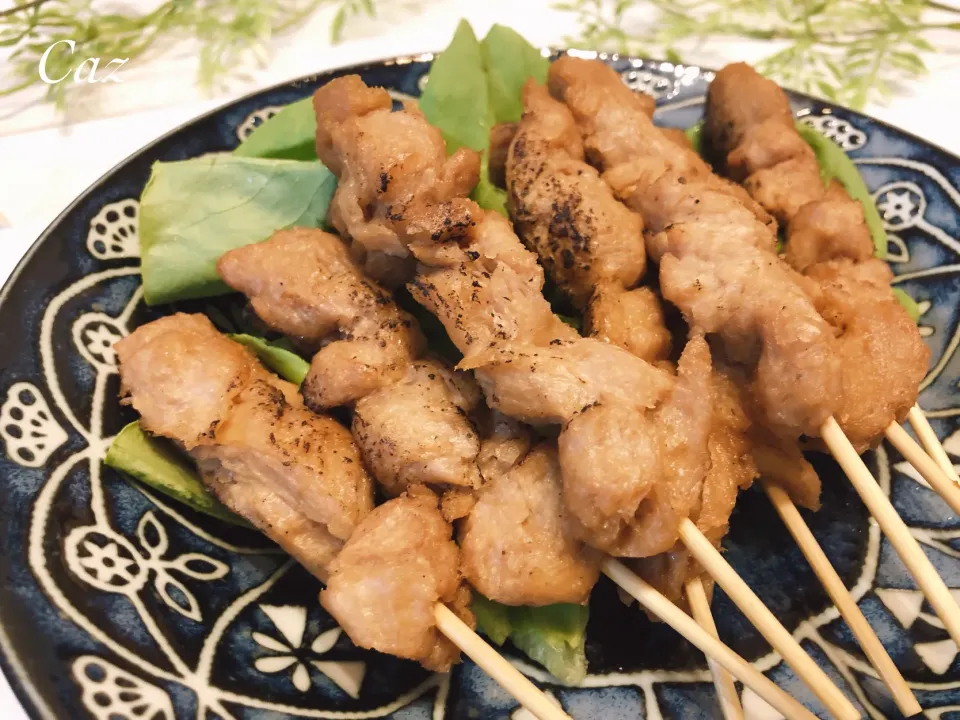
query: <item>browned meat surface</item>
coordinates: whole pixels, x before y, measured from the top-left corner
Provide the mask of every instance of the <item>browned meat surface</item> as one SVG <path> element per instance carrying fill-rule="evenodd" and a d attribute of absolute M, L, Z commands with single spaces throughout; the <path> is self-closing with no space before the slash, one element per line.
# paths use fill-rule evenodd
<path fill-rule="evenodd" d="M 312 407 L 326 407 L 355 401 L 352 431 L 367 465 L 389 495 L 399 495 L 411 484 L 425 483 L 441 491 L 451 487 L 476 488 L 482 480 L 476 461 L 479 450 L 478 436 L 466 414 L 479 402 L 479 391 L 471 380 L 433 359 L 414 361 L 426 344 L 414 319 L 400 309 L 386 291 L 365 277 L 339 238 L 319 230 L 299 229 L 279 231 L 269 241 L 228 252 L 217 265 L 227 284 L 247 294 L 255 311 L 270 327 L 290 335 L 295 331 L 322 347 L 314 357 L 302 391 Z"/>
<path fill-rule="evenodd" d="M 693 146 L 689 138 L 684 130 L 677 128 L 669 128 L 663 127 L 661 130 L 665 137 L 673 142 L 680 147 L 686 150 L 693 150 Z"/>
<path fill-rule="evenodd" d="M 638 283 L 645 271 L 646 257 L 642 239 L 643 225 L 641 218 L 618 201 L 593 168 L 584 162 L 583 146 L 572 116 L 564 105 L 552 99 L 545 88 L 529 80 L 523 90 L 524 114 L 510 148 L 507 165 L 508 206 L 519 235 L 527 248 L 536 253 L 554 282 L 569 295 L 577 308 L 584 309 L 598 284 L 628 290 Z"/>
<path fill-rule="evenodd" d="M 369 468 L 389 495 L 398 495 L 411 484 L 424 483 L 441 490 L 451 486 L 477 489 L 483 481 L 476 461 L 481 446 L 476 431 L 466 415 L 472 408 L 453 383 L 452 372 L 443 364 L 434 360 L 420 360 L 409 365 L 404 379 L 364 397 L 356 403 L 353 421 L 353 432 Z"/>
<path fill-rule="evenodd" d="M 584 326 L 588 335 L 616 345 L 649 362 L 664 360 L 671 355 L 671 336 L 664 324 L 663 308 L 658 297 L 650 288 L 642 287 L 627 291 L 614 287 L 597 287 L 584 316 Z"/>
<path fill-rule="evenodd" d="M 331 566 L 330 576 L 320 596 L 321 603 L 345 630 L 355 644 L 419 662 L 428 669 L 445 673 L 459 658 L 459 650 L 436 629 L 434 609 L 437 603 L 443 603 L 472 626 L 473 617 L 469 610 L 470 592 L 462 583 L 459 571 L 459 551 L 452 538 L 452 526 L 445 521 L 437 507 L 437 498 L 429 492 L 423 491 L 415 495 L 404 495 L 379 506 L 362 521 Z"/>
<path fill-rule="evenodd" d="M 488 169 L 490 181 L 499 188 L 506 188 L 506 165 L 509 148 L 517 129 L 517 123 L 501 123 L 494 126 L 491 130 Z"/>
<path fill-rule="evenodd" d="M 752 445 L 747 435 L 751 424 L 743 405 L 740 392 L 731 378 L 718 369 L 714 369 L 710 398 L 712 417 L 708 440 L 709 468 L 703 483 L 699 506 L 691 517 L 704 534 L 718 545 L 729 529 L 729 519 L 740 491 L 749 487 L 758 473 L 752 453 Z"/>
<path fill-rule="evenodd" d="M 556 97 L 563 99 L 571 110 L 584 137 L 588 158 L 604 170 L 604 177 L 623 200 L 645 218 L 651 255 L 660 262 L 660 280 L 663 297 L 679 307 L 689 323 L 723 339 L 724 353 L 749 369 L 754 393 L 767 422 L 786 435 L 816 434 L 821 423 L 834 412 L 831 400 L 839 394 L 840 374 L 832 328 L 822 319 L 788 267 L 773 254 L 775 236 L 761 215 L 714 175 L 694 152 L 681 150 L 655 126 L 617 74 L 602 63 L 564 57 L 550 68 L 550 87 Z"/>
<path fill-rule="evenodd" d="M 694 336 L 685 348 L 680 360 L 677 379 L 669 394 L 655 411 L 643 414 L 631 412 L 619 404 L 595 405 L 584 410 L 565 427 L 560 437 L 560 457 L 564 472 L 564 496 L 594 546 L 614 555 L 634 557 L 645 557 L 669 550 L 678 540 L 678 524 L 696 508 L 709 465 L 708 440 L 711 424 L 711 369 L 710 352 L 703 338 Z"/>
<path fill-rule="evenodd" d="M 708 92 L 705 135 L 718 160 L 732 177 L 740 179 L 753 197 L 787 227 L 786 260 L 808 277 L 820 311 L 839 336 L 835 347 L 842 366 L 842 391 L 834 415 L 854 445 L 862 450 L 881 438 L 883 429 L 891 422 L 902 420 L 916 400 L 917 389 L 927 367 L 928 351 L 905 310 L 896 302 L 889 289 L 890 273 L 884 265 L 873 259 L 873 246 L 860 203 L 852 199 L 836 181 L 824 188 L 815 155 L 798 134 L 785 92 L 743 63 L 728 66 L 718 73 Z"/>
<path fill-rule="evenodd" d="M 227 505 L 252 522 L 320 577 L 329 560 L 373 504 L 372 484 L 348 431 L 331 418 L 311 412 L 302 405 L 295 387 L 266 371 L 245 348 L 221 335 L 203 315 L 174 314 L 143 326 L 115 346 L 120 363 L 123 392 L 140 415 L 144 429 L 182 444 L 197 460 L 205 481 Z"/>
<path fill-rule="evenodd" d="M 834 194 L 830 209 L 817 210 L 807 205 L 825 200 L 825 190 L 817 160 L 812 150 L 796 131 L 793 115 L 786 95 L 775 83 L 761 76 L 747 64 L 738 63 L 727 66 L 717 74 L 708 91 L 704 130 L 706 145 L 726 173 L 744 184 L 750 195 L 787 228 L 787 256 L 792 265 L 800 270 L 817 261 L 844 257 L 861 260 L 871 257 L 873 250 L 860 205 L 843 192 Z M 801 209 L 805 209 L 802 218 L 796 218 Z M 794 220 L 799 220 L 801 228 L 794 227 Z"/>
<path fill-rule="evenodd" d="M 510 417 L 496 411 L 487 411 L 478 423 L 483 436 L 478 462 L 482 476 L 486 481 L 498 477 L 514 467 L 531 449 L 531 436 L 528 428 Z"/>
<path fill-rule="evenodd" d="M 859 202 L 851 200 L 839 184 L 834 183 L 836 188 L 829 197 L 802 206 L 793 217 L 789 225 L 789 235 L 785 250 L 785 256 L 788 263 L 799 271 L 804 272 L 816 263 L 833 260 L 848 259 L 858 263 L 865 262 L 873 257 L 874 247 L 866 226 L 862 207 Z"/>
<path fill-rule="evenodd" d="M 387 292 L 366 278 L 352 260 L 343 242 L 337 237 L 316 229 L 295 228 L 276 232 L 267 242 L 246 246 L 226 253 L 218 263 L 218 270 L 227 284 L 250 297 L 252 307 L 267 324 L 285 334 L 306 339 L 315 347 L 325 342 L 313 358 L 310 371 L 303 385 L 304 395 L 312 408 L 327 408 L 349 403 L 403 377 L 408 363 L 420 353 L 425 344 L 416 322 L 397 307 Z"/>
<path fill-rule="evenodd" d="M 473 587 L 488 598 L 510 605 L 544 605 L 561 602 L 584 603 L 599 576 L 597 560 L 570 534 L 561 495 L 561 479 L 555 444 L 542 443 L 512 469 L 491 479 L 478 494 L 476 505 L 461 527 L 460 540 L 463 574 Z"/>
<path fill-rule="evenodd" d="M 812 265 L 807 275 L 821 284 L 821 293 L 818 305 L 825 318 L 839 330 L 839 352 L 843 370 L 842 401 L 836 413 L 836 419 L 855 447 L 861 450 L 882 439 L 884 429 L 893 421 L 902 422 L 916 401 L 919 385 L 926 373 L 929 361 L 929 350 L 920 337 L 915 324 L 892 294 L 889 285 L 892 274 L 887 264 L 879 260 L 871 259 L 858 265 L 847 259 Z"/>
<path fill-rule="evenodd" d="M 709 352 L 701 339 L 707 380 L 697 381 L 704 373 L 684 370 L 678 383 L 671 374 L 610 343 L 580 337 L 554 315 L 536 283 L 514 271 L 517 265 L 499 261 L 474 250 L 469 233 L 451 254 L 442 249 L 417 255 L 423 264 L 410 288 L 414 297 L 438 317 L 465 357 L 460 367 L 473 370 L 490 406 L 506 414 L 530 422 L 563 424 L 560 453 L 565 500 L 582 537 L 593 546 L 620 553 L 648 553 L 668 549 L 676 540 L 677 524 L 698 495 L 707 464 L 706 430 L 709 426 L 710 410 L 697 411 L 694 398 L 709 382 Z M 633 514 L 622 506 L 635 499 Z M 642 530 L 632 533 L 633 523 Z"/>
<path fill-rule="evenodd" d="M 414 103 L 408 104 L 401 112 L 391 112 L 392 102 L 385 89 L 367 87 L 358 75 L 336 78 L 316 91 L 313 101 L 317 119 L 317 149 L 320 159 L 338 175 L 339 183 L 330 210 L 329 220 L 341 235 L 352 240 L 354 250 L 364 263 L 365 270 L 378 280 L 394 286 L 405 282 L 412 268 L 406 251 L 411 237 L 432 223 L 438 205 L 445 205 L 444 217 L 454 217 L 459 223 L 468 222 L 468 214 L 461 202 L 476 185 L 479 175 L 479 154 L 462 147 L 448 158 L 442 134 L 428 123 Z"/>

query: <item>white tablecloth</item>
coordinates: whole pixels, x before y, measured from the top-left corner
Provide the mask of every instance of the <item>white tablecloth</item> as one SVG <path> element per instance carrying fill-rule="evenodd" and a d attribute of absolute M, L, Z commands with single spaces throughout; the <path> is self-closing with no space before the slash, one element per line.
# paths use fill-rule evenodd
<path fill-rule="evenodd" d="M 466 0 L 435 0 L 415 10 L 381 0 L 382 15 L 375 20 L 362 19 L 350 26 L 346 43 L 333 48 L 327 40 L 331 11 L 323 11 L 295 33 L 275 41 L 269 65 L 254 71 L 249 81 L 235 82 L 216 97 L 205 96 L 192 85 L 196 61 L 189 45 L 122 71 L 123 83 L 109 87 L 93 100 L 101 105 L 82 104 L 67 127 L 47 107 L 36 105 L 21 110 L 22 99 L 0 101 L 0 218 L 0 263 L 0 281 L 4 281 L 32 242 L 80 192 L 124 158 L 154 138 L 197 115 L 251 90 L 312 72 L 362 61 L 443 48 L 461 16 L 469 19 L 480 36 L 496 21 L 511 25 L 536 44 L 562 47 L 565 38 L 576 30 L 573 16 L 551 9 L 547 0 L 489 0 L 483 4 Z M 951 51 L 927 59 L 933 72 L 913 86 L 901 88 L 887 105 L 867 107 L 868 113 L 912 132 L 960 155 L 960 135 L 955 124 L 960 112 L 960 47 L 955 41 Z M 698 62 L 716 67 L 733 60 L 754 60 L 763 48 L 753 43 L 729 42 L 716 44 L 697 52 Z M 5 681 L 0 677 L 0 719 L 25 720 L 25 716 Z M 0 64 L 0 86 L 6 85 L 5 70 Z"/>

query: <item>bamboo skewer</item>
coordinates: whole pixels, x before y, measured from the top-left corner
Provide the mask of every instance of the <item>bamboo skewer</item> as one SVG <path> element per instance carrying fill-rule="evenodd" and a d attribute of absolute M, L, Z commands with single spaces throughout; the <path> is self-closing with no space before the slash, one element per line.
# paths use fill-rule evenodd
<path fill-rule="evenodd" d="M 928 558 L 845 435 L 835 419 L 831 417 L 821 426 L 821 436 L 867 507 L 928 600 L 953 640 L 960 646 L 960 609 L 945 584 Z"/>
<path fill-rule="evenodd" d="M 921 713 L 921 707 L 902 676 L 838 575 L 787 493 L 781 488 L 767 481 L 761 481 L 761 485 L 817 576 L 869 659 L 888 688 L 901 713 L 907 717 Z"/>
<path fill-rule="evenodd" d="M 744 720 L 743 711 L 733 678 L 715 659 L 707 655 L 707 661 L 713 677 L 723 716 L 727 720 Z M 685 593 L 690 606 L 693 618 L 700 626 L 714 637 L 719 639 L 719 637 L 702 579 L 698 576 L 687 581 L 685 585 Z"/>
<path fill-rule="evenodd" d="M 815 716 L 803 706 L 706 630 L 664 596 L 617 560 L 606 557 L 601 566 L 602 572 L 652 613 L 660 618 L 708 656 L 714 659 L 743 683 L 754 691 L 789 720 L 814 720 Z"/>
<path fill-rule="evenodd" d="M 434 609 L 435 618 L 439 631 L 458 647 L 502 687 L 540 720 L 573 720 L 562 709 L 549 700 L 547 696 L 516 668 L 487 643 L 473 630 L 444 605 L 439 602 Z"/>
<path fill-rule="evenodd" d="M 927 452 L 954 483 L 960 484 L 960 477 L 924 413 L 916 403 L 908 412 L 908 420 L 916 433 Z"/>
<path fill-rule="evenodd" d="M 742 579 L 692 521 L 686 519 L 680 523 L 680 539 L 697 560 L 716 581 L 772 646 L 821 701 L 832 715 L 843 720 L 854 720 L 861 717 L 860 713 L 825 673 L 811 658 Z"/>
<path fill-rule="evenodd" d="M 886 437 L 901 453 L 908 462 L 915 468 L 934 490 L 939 495 L 943 498 L 955 513 L 960 514 L 960 486 L 951 480 L 948 476 L 917 442 L 913 440 L 903 427 L 893 421 L 885 430 Z"/>

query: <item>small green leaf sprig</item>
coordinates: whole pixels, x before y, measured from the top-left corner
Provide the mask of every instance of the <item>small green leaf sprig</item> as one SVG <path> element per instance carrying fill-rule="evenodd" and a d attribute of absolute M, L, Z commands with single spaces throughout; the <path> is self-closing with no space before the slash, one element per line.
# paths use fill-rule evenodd
<path fill-rule="evenodd" d="M 360 14 L 375 15 L 373 0 L 164 0 L 153 10 L 144 14 L 97 10 L 89 0 L 17 0 L 15 6 L 0 11 L 0 48 L 13 48 L 6 64 L 11 83 L 0 87 L 0 98 L 40 84 L 39 69 L 41 59 L 50 46 L 59 43 L 48 55 L 45 64 L 49 78 L 60 78 L 73 71 L 84 58 L 101 58 L 102 67 L 115 58 L 141 59 L 160 43 L 194 39 L 199 45 L 198 85 L 209 90 L 230 75 L 239 72 L 253 60 L 265 61 L 265 47 L 270 39 L 298 26 L 322 5 L 339 5 L 331 26 L 331 39 L 338 43 L 348 22 Z M 61 110 L 66 108 L 69 82 L 46 85 L 45 98 Z M 62 40 L 76 43 L 72 50 Z"/>
<path fill-rule="evenodd" d="M 923 34 L 933 29 L 960 32 L 960 10 L 932 0 L 687 0 L 562 0 L 553 7 L 578 15 L 580 34 L 567 40 L 572 46 L 665 58 L 678 63 L 683 56 L 677 47 L 684 43 L 726 39 L 770 40 L 778 48 L 757 64 L 758 70 L 788 87 L 860 109 L 869 101 L 887 99 L 896 87 L 928 71 L 920 53 L 938 50 Z M 927 10 L 938 10 L 947 22 L 928 22 L 923 19 Z"/>

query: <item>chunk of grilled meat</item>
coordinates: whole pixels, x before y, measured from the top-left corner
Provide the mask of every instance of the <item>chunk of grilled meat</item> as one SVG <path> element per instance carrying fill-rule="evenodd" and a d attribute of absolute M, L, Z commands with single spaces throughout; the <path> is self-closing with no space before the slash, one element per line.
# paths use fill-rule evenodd
<path fill-rule="evenodd" d="M 763 77 L 746 64 L 736 63 L 719 71 L 708 92 L 704 137 L 718 164 L 787 228 L 786 261 L 809 278 L 819 309 L 838 335 L 836 351 L 842 367 L 842 388 L 834 415 L 853 444 L 862 450 L 882 439 L 884 429 L 893 421 L 902 421 L 916 401 L 917 389 L 929 363 L 929 352 L 905 310 L 898 305 L 888 286 L 892 275 L 883 263 L 873 258 L 873 244 L 861 206 L 835 181 L 825 188 L 814 152 L 798 134 L 787 96 L 775 83 Z"/>
<path fill-rule="evenodd" d="M 476 623 L 469 609 L 470 591 L 462 582 L 459 570 L 459 550 L 452 537 L 453 529 L 443 518 L 437 506 L 437 498 L 427 490 L 419 488 L 378 507 L 363 520 L 332 564 L 330 575 L 320 596 L 321 603 L 345 630 L 355 644 L 419 662 L 428 669 L 446 673 L 459 658 L 459 650 L 437 630 L 434 607 L 441 602 L 472 627 Z"/>
<path fill-rule="evenodd" d="M 330 417 L 313 413 L 304 407 L 295 387 L 266 371 L 247 349 L 225 337 L 202 315 L 175 314 L 146 324 L 115 345 L 120 367 L 123 393 L 141 416 L 141 424 L 149 432 L 166 437 L 183 446 L 197 462 L 204 481 L 226 505 L 256 525 L 315 574 L 324 579 L 329 562 L 373 505 L 372 484 L 348 431 Z"/>
<path fill-rule="evenodd" d="M 276 330 L 309 339 L 322 347 L 314 357 L 302 390 L 310 407 L 322 408 L 354 402 L 353 433 L 367 464 L 389 495 L 399 495 L 410 484 L 428 484 L 441 490 L 451 487 L 477 488 L 482 480 L 475 460 L 480 449 L 477 434 L 466 414 L 479 401 L 479 393 L 469 380 L 456 377 L 437 360 L 417 360 L 426 344 L 416 321 L 400 309 L 388 292 L 365 277 L 339 238 L 317 229 L 298 228 L 279 231 L 268 241 L 228 252 L 217 266 L 228 285 L 247 294 L 260 318 Z"/>
<path fill-rule="evenodd" d="M 419 360 L 408 365 L 407 374 L 402 380 L 365 397 L 356 404 L 353 420 L 354 435 L 373 474 L 389 495 L 397 495 L 412 484 L 427 484 L 439 488 L 458 487 L 476 490 L 482 483 L 477 457 L 480 451 L 480 438 L 466 416 L 480 400 L 477 393 L 465 398 L 454 383 L 452 370 L 436 360 Z"/>
<path fill-rule="evenodd" d="M 524 113 L 510 147 L 507 164 L 508 207 L 519 236 L 527 248 L 538 255 L 548 274 L 581 310 L 585 309 L 597 285 L 606 284 L 628 289 L 637 285 L 644 273 L 646 262 L 641 218 L 618 201 L 593 168 L 585 163 L 582 142 L 572 116 L 565 106 L 550 97 L 545 87 L 529 80 L 523 90 Z"/>
<path fill-rule="evenodd" d="M 477 183 L 479 176 L 479 154 L 463 147 L 448 158 L 441 132 L 429 124 L 414 103 L 408 103 L 403 110 L 393 113 L 391 97 L 384 89 L 367 87 L 358 75 L 348 75 L 331 81 L 316 91 L 313 101 L 317 119 L 317 150 L 319 158 L 338 175 L 339 183 L 330 208 L 330 221 L 339 233 L 350 240 L 367 273 L 390 288 L 405 282 L 412 269 L 407 248 L 411 238 L 433 222 L 438 205 L 446 208 L 442 216 L 453 218 L 457 224 L 469 222 L 469 215 L 463 201 Z"/>
<path fill-rule="evenodd" d="M 553 63 L 549 77 L 551 92 L 569 107 L 583 135 L 588 159 L 603 170 L 603 176 L 620 198 L 642 215 L 647 226 L 648 249 L 660 265 L 660 286 L 664 297 L 679 307 L 689 323 L 723 339 L 724 353 L 749 369 L 753 390 L 767 423 L 785 435 L 816 435 L 822 422 L 836 411 L 832 401 L 840 394 L 840 365 L 834 349 L 834 335 L 792 273 L 773 253 L 775 239 L 768 216 L 738 190 L 713 175 L 705 162 L 692 151 L 684 149 L 654 126 L 637 95 L 627 88 L 616 73 L 599 61 L 588 61 L 566 56 Z"/>
<path fill-rule="evenodd" d="M 555 443 L 542 443 L 511 469 L 490 479 L 478 495 L 476 504 L 460 528 L 460 543 L 464 575 L 471 585 L 488 598 L 509 605 L 544 605 L 563 602 L 585 603 L 599 575 L 597 558 L 572 536 L 567 526 L 568 520 L 561 496 L 561 478 Z"/>
<path fill-rule="evenodd" d="M 669 548 L 677 539 L 677 524 L 685 516 L 682 506 L 706 473 L 706 437 L 698 430 L 708 424 L 694 412 L 681 418 L 695 392 L 684 393 L 669 372 L 649 364 L 617 346 L 591 338 L 581 338 L 555 315 L 540 291 L 542 279 L 522 257 L 525 252 L 516 236 L 498 235 L 497 253 L 486 252 L 480 242 L 487 214 L 477 216 L 477 225 L 451 249 L 441 241 L 433 251 L 415 250 L 422 264 L 409 288 L 415 298 L 439 318 L 464 357 L 461 367 L 473 370 L 491 408 L 525 421 L 561 424 L 560 449 L 564 501 L 580 536 L 594 547 L 616 554 L 653 553 Z M 634 497 L 633 515 L 621 500 Z M 662 434 L 655 428 L 658 424 L 672 429 Z M 516 249 L 507 252 L 508 239 Z"/>
<path fill-rule="evenodd" d="M 352 402 L 404 377 L 409 362 L 421 353 L 426 344 L 414 319 L 399 309 L 385 290 L 366 278 L 352 260 L 345 245 L 339 238 L 317 229 L 294 228 L 276 232 L 268 241 L 228 251 L 218 262 L 218 272 L 228 285 L 248 296 L 256 314 L 272 328 L 286 335 L 301 339 L 314 348 L 322 346 L 312 359 L 310 371 L 304 382 L 304 394 L 310 406 L 318 409 L 334 407 Z"/>

